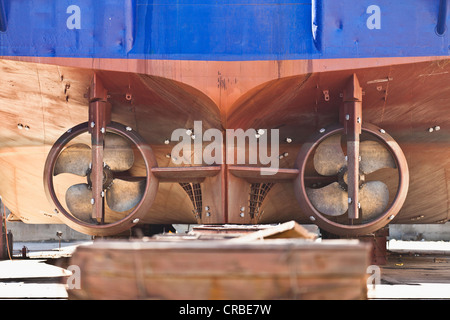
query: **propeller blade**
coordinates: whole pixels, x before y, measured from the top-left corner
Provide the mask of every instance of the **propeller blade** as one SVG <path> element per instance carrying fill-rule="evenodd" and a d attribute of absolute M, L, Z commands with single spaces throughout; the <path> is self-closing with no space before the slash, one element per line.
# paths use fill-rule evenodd
<path fill-rule="evenodd" d="M 143 179 L 138 181 L 128 181 L 120 179 L 114 179 L 111 187 L 106 193 L 106 201 L 110 209 L 111 209 L 117 212 L 123 212 L 131 209 L 139 203 L 143 196 L 145 191 L 146 181 L 147 180 Z"/>
<path fill-rule="evenodd" d="M 103 161 L 110 167 L 112 171 L 119 172 L 129 170 L 133 166 L 134 160 L 134 154 L 132 149 L 126 139 L 116 134 L 112 133 L 107 133 L 104 140 L 104 150 Z"/>
<path fill-rule="evenodd" d="M 347 164 L 341 145 L 341 135 L 334 135 L 321 142 L 316 150 L 314 157 L 314 167 L 316 171 L 320 174 L 324 176 L 331 176 L 336 175 L 341 168 Z"/>
<path fill-rule="evenodd" d="M 388 204 L 389 198 L 389 190 L 386 184 L 380 181 L 369 181 L 363 185 L 360 191 L 360 200 L 362 216 L 365 219 L 369 219 L 376 216 L 380 214 L 384 211 Z"/>
<path fill-rule="evenodd" d="M 82 176 L 86 176 L 91 162 L 91 149 L 88 145 L 84 144 L 74 144 L 64 149 L 59 155 L 55 165 L 53 175 L 55 176 L 61 173 L 72 173 L 76 175 Z"/>
<path fill-rule="evenodd" d="M 317 189 L 307 188 L 306 191 L 309 199 L 313 205 L 319 212 L 332 216 L 338 216 L 344 214 L 348 209 L 348 196 L 347 192 L 340 187 L 338 182 L 334 182 L 322 188 Z"/>
<path fill-rule="evenodd" d="M 88 222 L 92 222 L 91 218 L 93 206 L 91 205 L 92 191 L 88 188 L 88 184 L 83 183 L 79 184 L 73 185 L 67 190 L 65 198 L 66 198 L 66 203 L 68 207 L 70 212 L 77 218 L 83 221 Z"/>
<path fill-rule="evenodd" d="M 396 168 L 395 161 L 390 153 L 383 145 L 376 141 L 367 140 L 360 143 L 360 155 L 361 157 L 360 168 L 365 174 L 369 174 L 383 168 Z"/>

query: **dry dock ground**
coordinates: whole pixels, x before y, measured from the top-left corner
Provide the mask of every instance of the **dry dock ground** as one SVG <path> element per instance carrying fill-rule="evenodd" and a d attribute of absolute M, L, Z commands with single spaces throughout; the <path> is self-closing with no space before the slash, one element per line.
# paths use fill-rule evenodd
<path fill-rule="evenodd" d="M 76 248 L 81 242 L 69 243 L 62 243 L 60 248 L 59 243 L 51 242 L 32 242 L 28 243 L 23 242 L 14 244 L 13 260 L 8 260 L 0 261 L 0 299 L 68 299 L 66 282 L 68 278 L 72 273 L 66 269 L 68 259 Z M 27 249 L 27 258 L 23 259 L 20 250 L 25 246 Z M 91 242 L 83 242 L 87 244 Z"/>
<path fill-rule="evenodd" d="M 381 283 L 374 286 L 368 286 L 368 295 L 369 299 L 450 299 L 450 242 L 438 241 L 404 241 L 390 240 L 388 244 L 389 255 L 387 264 L 380 267 Z"/>
<path fill-rule="evenodd" d="M 378 284 L 368 286 L 368 299 L 450 299 L 450 242 L 412 241 L 402 241 L 390 240 L 388 244 L 389 255 L 387 264 L 380 267 L 380 280 Z M 57 243 L 50 244 L 36 243 L 24 243 L 30 250 L 27 259 L 20 259 L 17 251 L 13 260 L 0 261 L 0 299 L 67 299 L 66 282 L 71 273 L 67 268 L 67 259 L 79 243 L 71 244 L 63 244 L 60 251 Z M 373 276 L 372 284 L 376 282 Z"/>

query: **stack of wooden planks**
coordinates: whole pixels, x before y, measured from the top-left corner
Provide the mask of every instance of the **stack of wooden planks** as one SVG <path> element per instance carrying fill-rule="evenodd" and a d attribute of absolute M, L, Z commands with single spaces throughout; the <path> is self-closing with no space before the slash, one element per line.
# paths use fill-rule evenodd
<path fill-rule="evenodd" d="M 91 245 L 78 247 L 73 255 L 70 263 L 80 267 L 80 288 L 68 290 L 70 299 L 198 299 L 202 300 L 219 299 L 361 299 L 367 299 L 366 270 L 370 260 L 370 245 L 356 241 L 336 240 L 317 242 L 312 240 L 313 236 L 297 224 L 291 223 L 263 229 L 231 238 L 208 240 L 178 240 L 160 238 L 156 240 L 152 238 L 145 241 L 96 241 Z"/>

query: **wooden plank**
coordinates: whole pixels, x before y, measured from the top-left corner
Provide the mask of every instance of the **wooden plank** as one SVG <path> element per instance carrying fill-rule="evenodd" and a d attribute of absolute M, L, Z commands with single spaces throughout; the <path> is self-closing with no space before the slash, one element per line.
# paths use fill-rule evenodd
<path fill-rule="evenodd" d="M 251 233 L 272 227 L 274 225 L 260 224 L 232 224 L 210 225 L 206 224 L 204 225 L 197 225 L 192 227 L 191 233 L 196 234 L 220 234 L 224 235 L 229 234 L 234 234 L 238 236 L 246 234 Z"/>
<path fill-rule="evenodd" d="M 251 241 L 265 239 L 288 238 L 292 238 L 315 239 L 317 236 L 314 234 L 309 232 L 303 227 L 294 221 L 290 221 L 285 223 L 275 226 L 260 230 L 246 235 L 229 240 L 231 241 L 238 242 Z"/>
<path fill-rule="evenodd" d="M 10 281 L 14 280 L 19 281 L 26 281 L 23 279 L 33 279 L 54 278 L 67 277 L 71 275 L 72 273 L 62 268 L 45 263 L 45 260 L 6 260 L 0 262 L 0 281 L 4 281 L 6 280 Z"/>
<path fill-rule="evenodd" d="M 0 261 L 0 299 L 68 299 L 68 294 L 65 285 L 67 279 L 72 273 L 60 267 L 44 263 L 44 260 L 39 260 L 31 259 L 29 260 L 14 260 Z"/>
<path fill-rule="evenodd" d="M 142 243 L 124 242 L 95 243 L 91 246 L 79 247 L 74 254 L 70 263 L 80 266 L 83 273 L 80 289 L 69 290 L 69 297 L 79 299 L 250 299 L 366 299 L 366 269 L 369 263 L 369 245 L 356 242 L 339 242 L 316 243 L 298 239 L 277 239 L 244 243 L 231 243 L 227 241 L 197 241 L 178 243 L 162 243 L 157 241 Z"/>
<path fill-rule="evenodd" d="M 333 278 L 329 279 L 315 278 L 305 279 L 290 277 L 255 278 L 249 279 L 239 277 L 208 277 L 200 278 L 170 277 L 149 279 L 141 284 L 136 283 L 136 279 L 124 278 L 107 279 L 96 276 L 87 275 L 85 281 L 92 284 L 88 290 L 69 290 L 69 299 L 115 299 L 119 300 L 152 299 L 191 300 L 264 300 L 287 299 L 310 300 L 352 300 L 365 299 L 366 295 L 365 280 L 356 278 Z M 115 287 L 111 287 L 111 281 L 115 282 Z"/>
<path fill-rule="evenodd" d="M 432 242 L 428 243 L 411 241 L 407 243 L 410 248 L 400 253 L 391 251 L 388 257 L 387 264 L 380 266 L 380 271 L 381 283 L 374 286 L 369 286 L 368 297 L 371 299 L 449 299 L 450 283 L 449 270 L 450 258 L 446 252 L 432 251 L 422 251 L 422 246 L 432 247 L 442 245 L 442 242 Z"/>

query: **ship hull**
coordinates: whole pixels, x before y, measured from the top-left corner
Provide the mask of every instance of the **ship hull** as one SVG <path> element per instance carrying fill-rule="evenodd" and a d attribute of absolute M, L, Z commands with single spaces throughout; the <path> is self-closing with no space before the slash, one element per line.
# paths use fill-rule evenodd
<path fill-rule="evenodd" d="M 404 205 L 392 223 L 442 223 L 448 220 L 449 208 L 448 174 L 450 159 L 446 146 L 450 140 L 450 120 L 445 107 L 450 101 L 450 89 L 443 85 L 450 78 L 450 65 L 447 59 L 436 57 L 402 58 L 257 61 L 204 61 L 37 58 L 4 57 L 0 62 L 2 87 L 0 103 L 0 116 L 3 122 L 0 138 L 0 193 L 11 212 L 10 220 L 18 219 L 28 223 L 62 223 L 54 206 L 46 199 L 42 179 L 45 162 L 51 146 L 68 129 L 88 120 L 88 94 L 92 78 L 95 73 L 107 88 L 112 110 L 112 120 L 135 129 L 152 148 L 159 167 L 175 167 L 169 155 L 175 143 L 165 144 L 175 130 L 193 128 L 195 121 L 202 121 L 203 131 L 213 128 L 223 132 L 227 129 L 279 129 L 280 141 L 289 137 L 293 142 L 280 144 L 279 152 L 289 154 L 280 161 L 280 169 L 294 169 L 298 152 L 311 134 L 339 122 L 339 114 L 345 82 L 354 74 L 358 76 L 363 92 L 364 121 L 384 129 L 398 142 L 408 162 L 410 181 L 408 195 Z M 229 170 L 237 163 L 219 163 L 219 174 L 201 181 L 201 201 L 196 203 L 177 180 L 160 183 L 154 203 L 141 222 L 147 223 L 275 223 L 290 220 L 311 222 L 295 199 L 293 181 L 280 180 L 269 186 L 263 182 L 255 183 L 234 174 Z M 84 179 L 70 176 L 59 181 L 57 193 L 63 198 L 68 187 Z M 263 194 L 261 201 L 252 204 L 259 209 L 250 213 L 252 205 L 251 195 L 256 189 Z M 381 172 L 378 176 L 389 179 L 389 174 Z M 203 141 L 203 148 L 209 144 Z"/>

